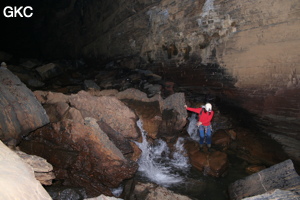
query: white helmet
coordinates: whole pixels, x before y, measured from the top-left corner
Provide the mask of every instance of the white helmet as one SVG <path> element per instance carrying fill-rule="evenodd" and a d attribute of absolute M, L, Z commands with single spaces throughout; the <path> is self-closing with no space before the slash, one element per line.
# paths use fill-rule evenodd
<path fill-rule="evenodd" d="M 209 112 L 213 111 L 212 110 L 212 105 L 210 103 L 206 103 L 205 106 L 205 110 Z"/>

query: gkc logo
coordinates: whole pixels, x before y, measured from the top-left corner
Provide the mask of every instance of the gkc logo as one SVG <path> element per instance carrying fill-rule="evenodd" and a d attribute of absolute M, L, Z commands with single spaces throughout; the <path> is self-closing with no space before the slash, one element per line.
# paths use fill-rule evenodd
<path fill-rule="evenodd" d="M 23 17 L 30 18 L 33 14 L 33 8 L 30 6 L 24 6 L 26 7 L 20 6 L 21 7 L 13 6 L 14 7 L 10 6 L 6 6 L 3 10 L 3 12 L 4 16 L 8 18 L 15 17 Z"/>

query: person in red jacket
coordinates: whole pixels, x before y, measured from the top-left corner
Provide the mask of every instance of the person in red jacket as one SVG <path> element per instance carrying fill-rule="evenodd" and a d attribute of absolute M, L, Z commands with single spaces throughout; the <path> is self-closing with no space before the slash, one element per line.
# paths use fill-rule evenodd
<path fill-rule="evenodd" d="M 210 103 L 206 103 L 205 106 L 200 107 L 202 108 L 191 108 L 186 105 L 183 106 L 189 111 L 193 111 L 192 112 L 198 113 L 198 119 L 197 126 L 199 127 L 200 139 L 200 147 L 202 150 L 205 137 L 206 135 L 206 143 L 209 151 L 210 151 L 211 145 L 211 140 L 212 130 L 211 121 L 214 114 L 214 111 L 212 111 L 212 106 Z"/>

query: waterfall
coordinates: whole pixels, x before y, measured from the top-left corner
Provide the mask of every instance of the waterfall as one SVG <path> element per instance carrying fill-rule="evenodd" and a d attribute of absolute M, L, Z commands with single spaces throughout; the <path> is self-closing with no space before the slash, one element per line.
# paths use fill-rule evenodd
<path fill-rule="evenodd" d="M 138 162 L 139 166 L 138 170 L 142 175 L 151 180 L 151 181 L 163 186 L 167 186 L 176 183 L 180 183 L 184 177 L 181 177 L 180 174 L 181 173 L 188 170 L 190 166 L 188 162 L 188 158 L 183 154 L 186 154 L 183 145 L 184 139 L 180 137 L 174 147 L 175 150 L 173 154 L 171 154 L 166 142 L 160 139 L 156 140 L 151 146 L 146 139 L 147 133 L 143 128 L 143 124 L 141 120 L 137 120 L 137 124 L 141 131 L 143 140 L 142 143 L 135 142 L 141 150 L 142 154 Z"/>
<path fill-rule="evenodd" d="M 203 16 L 208 14 L 209 12 L 214 10 L 215 9 L 214 6 L 214 0 L 206 0 L 206 1 L 202 9 L 203 15 Z"/>
<path fill-rule="evenodd" d="M 198 141 L 200 140 L 200 137 L 198 131 L 198 127 L 196 126 L 197 120 L 197 115 L 198 114 L 194 113 L 191 115 L 192 116 L 188 118 L 189 122 L 189 124 L 187 128 L 187 131 L 190 136 L 193 140 Z"/>
<path fill-rule="evenodd" d="M 207 24 L 207 17 L 210 15 L 216 14 L 215 13 L 214 0 L 206 0 L 204 6 L 203 6 L 201 14 L 199 19 L 196 20 L 200 28 L 203 24 Z"/>

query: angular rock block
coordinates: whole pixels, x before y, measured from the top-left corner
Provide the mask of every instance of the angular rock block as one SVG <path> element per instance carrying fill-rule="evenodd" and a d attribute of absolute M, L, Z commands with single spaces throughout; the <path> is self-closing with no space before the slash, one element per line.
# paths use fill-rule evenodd
<path fill-rule="evenodd" d="M 291 187 L 291 190 L 300 192 L 300 177 L 296 172 L 293 165 L 292 161 L 290 159 L 275 165 L 267 169 L 261 171 L 245 178 L 235 182 L 229 186 L 229 191 L 230 199 L 238 200 L 247 197 L 249 197 L 266 193 L 276 189 L 289 190 Z"/>
<path fill-rule="evenodd" d="M 183 105 L 185 105 L 185 97 L 184 93 L 176 93 L 172 95 L 171 95 L 161 102 L 162 118 L 162 122 L 160 126 L 159 133 L 163 136 L 173 136 L 179 133 L 186 124 L 187 112 Z"/>
<path fill-rule="evenodd" d="M 35 179 L 34 173 L 31 167 L 27 164 L 15 153 L 6 146 L 0 141 L 0 199 L 7 200 L 21 199 L 24 200 L 50 200 L 52 199 L 40 183 L 40 182 Z"/>
<path fill-rule="evenodd" d="M 40 103 L 36 98 L 32 92 L 20 81 L 21 80 L 6 68 L 0 66 L 0 132 L 0 138 L 3 142 L 7 143 L 13 140 L 13 146 L 19 141 L 21 137 L 34 130 L 49 123 L 49 119 L 44 109 Z"/>
<path fill-rule="evenodd" d="M 40 156 L 47 159 L 53 166 L 57 180 L 64 180 L 64 185 L 70 185 L 85 188 L 89 197 L 104 194 L 110 196 L 111 194 L 110 188 L 118 187 L 123 180 L 132 178 L 137 170 L 138 166 L 135 162 L 125 158 L 122 153 L 99 127 L 94 118 L 94 121 L 86 121 L 86 125 L 68 120 L 58 122 L 49 124 L 31 133 L 27 138 L 29 141 L 24 141 L 19 145 L 23 151 Z"/>

